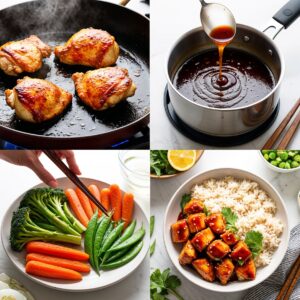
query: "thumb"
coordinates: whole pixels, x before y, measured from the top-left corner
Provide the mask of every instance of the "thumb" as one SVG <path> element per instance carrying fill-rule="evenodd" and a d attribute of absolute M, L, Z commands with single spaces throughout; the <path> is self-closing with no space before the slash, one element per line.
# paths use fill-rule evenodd
<path fill-rule="evenodd" d="M 54 188 L 57 187 L 58 184 L 54 177 L 46 170 L 38 158 L 39 157 L 35 157 L 32 161 L 32 164 L 29 166 L 42 181 L 46 184 Z"/>

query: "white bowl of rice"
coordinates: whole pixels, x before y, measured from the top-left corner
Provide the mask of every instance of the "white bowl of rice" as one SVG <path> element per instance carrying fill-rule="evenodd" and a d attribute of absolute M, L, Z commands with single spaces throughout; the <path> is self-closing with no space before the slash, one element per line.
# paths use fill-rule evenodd
<path fill-rule="evenodd" d="M 268 278 L 277 268 L 280 264 L 287 250 L 289 238 L 289 228 L 287 212 L 285 205 L 280 195 L 271 184 L 262 178 L 252 173 L 239 169 L 225 168 L 207 171 L 194 176 L 181 185 L 170 200 L 165 213 L 164 222 L 164 241 L 167 252 L 171 260 L 180 273 L 190 281 L 199 286 L 209 290 L 221 292 L 236 292 L 251 288 Z M 238 229 L 238 234 L 242 240 L 247 232 L 253 230 L 263 233 L 263 248 L 261 252 L 255 259 L 257 271 L 255 280 L 249 281 L 231 281 L 226 285 L 222 285 L 218 282 L 209 282 L 204 280 L 192 268 L 180 265 L 178 259 L 178 257 L 182 246 L 172 242 L 170 231 L 171 225 L 176 222 L 178 216 L 181 210 L 180 203 L 182 195 L 192 193 L 192 197 L 201 199 L 209 212 L 220 212 L 223 207 L 230 207 L 238 217 L 236 225 Z"/>

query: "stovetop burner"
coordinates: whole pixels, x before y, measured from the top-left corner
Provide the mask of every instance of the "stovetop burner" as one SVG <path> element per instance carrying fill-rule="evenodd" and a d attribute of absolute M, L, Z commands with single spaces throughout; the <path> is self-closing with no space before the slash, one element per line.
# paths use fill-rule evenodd
<path fill-rule="evenodd" d="M 198 143 L 208 145 L 210 146 L 223 147 L 235 146 L 247 143 L 260 136 L 261 135 L 272 126 L 279 112 L 280 102 L 278 104 L 276 108 L 268 120 L 257 128 L 250 132 L 236 136 L 230 137 L 224 137 L 212 136 L 207 134 L 201 133 L 193 129 L 180 119 L 176 113 L 171 103 L 168 91 L 166 86 L 164 94 L 164 107 L 167 115 L 170 121 L 175 128 L 181 133 L 188 138 Z"/>
<path fill-rule="evenodd" d="M 130 138 L 119 142 L 113 145 L 109 148 L 106 149 L 149 149 L 150 147 L 150 142 L 149 144 L 150 136 L 150 131 L 148 126 L 147 126 Z M 6 141 L 0 139 L 0 149 L 9 150 L 14 150 L 25 149 L 23 148 Z"/>

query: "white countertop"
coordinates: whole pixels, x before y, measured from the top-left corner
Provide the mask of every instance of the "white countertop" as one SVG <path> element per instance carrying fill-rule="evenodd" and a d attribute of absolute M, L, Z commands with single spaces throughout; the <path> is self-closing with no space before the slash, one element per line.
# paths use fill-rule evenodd
<path fill-rule="evenodd" d="M 109 183 L 118 183 L 122 189 L 125 185 L 121 176 L 118 160 L 118 151 L 88 151 L 83 150 L 74 152 L 83 176 L 103 181 Z M 84 300 L 108 299 L 121 300 L 134 300 L 149 299 L 149 259 L 147 257 L 134 273 L 124 280 L 117 284 L 102 290 L 84 294 Z M 41 182 L 30 169 L 12 165 L 0 160 L 0 184 L 1 188 L 0 209 L 0 223 L 5 212 L 13 201 L 22 193 Z M 83 300 L 83 293 L 70 293 L 57 291 L 41 286 L 27 278 L 16 269 L 7 257 L 1 243 L 0 250 L 0 273 L 4 272 L 23 283 L 32 293 L 38 300 L 42 299 L 47 300 L 59 299 L 70 300 Z M 45 166 L 56 178 L 64 176 L 53 163 L 43 156 L 42 160 Z M 139 202 L 145 211 L 149 212 L 149 202 Z"/>
<path fill-rule="evenodd" d="M 200 3 L 196 0 L 189 1 L 175 0 L 153 0 L 151 3 L 151 80 L 150 84 L 151 88 L 151 147 L 154 149 L 197 149 L 203 146 L 187 138 L 177 131 L 169 121 L 166 115 L 163 105 L 163 96 L 166 83 L 165 68 L 167 53 L 176 40 L 184 33 L 193 28 L 200 26 Z M 245 149 L 260 149 L 275 130 L 295 102 L 300 96 L 300 62 L 299 58 L 300 40 L 297 38 L 300 33 L 300 18 L 286 30 L 283 30 L 275 40 L 279 47 L 285 60 L 286 66 L 286 73 L 282 84 L 280 97 L 281 103 L 279 114 L 274 124 L 268 131 L 258 138 L 248 143 L 234 148 Z M 217 1 L 210 2 L 220 2 L 230 8 L 235 16 L 237 22 L 246 24 L 262 30 L 270 19 L 288 0 L 279 0 L 265 1 L 257 0 L 247 1 L 229 0 Z M 300 148 L 300 129 L 289 146 L 290 150 Z M 213 147 L 205 146 L 206 150 Z"/>
<path fill-rule="evenodd" d="M 163 226 L 164 213 L 167 205 L 172 196 L 180 185 L 195 174 L 211 169 L 226 167 L 240 168 L 254 173 L 262 177 L 271 183 L 278 191 L 284 200 L 288 211 L 289 219 L 291 228 L 300 223 L 300 212 L 297 202 L 297 195 L 300 188 L 300 170 L 294 173 L 286 174 L 278 173 L 271 170 L 266 166 L 263 163 L 257 152 L 253 150 L 237 151 L 225 151 L 218 150 L 216 151 L 205 151 L 199 162 L 192 169 L 181 175 L 174 178 L 163 180 L 159 180 L 151 179 L 151 215 L 155 215 L 155 228 L 153 238 L 156 238 L 156 249 L 151 259 L 151 272 L 156 268 L 164 269 L 170 267 L 172 273 L 177 275 L 182 280 L 182 285 L 178 290 L 185 300 L 205 300 L 209 299 L 218 300 L 236 300 L 241 299 L 246 292 L 223 294 L 215 292 L 210 292 L 195 285 L 189 282 L 182 276 L 178 272 L 173 265 L 166 252 L 163 240 L 162 230 Z M 176 299 L 171 297 L 170 300 Z"/>

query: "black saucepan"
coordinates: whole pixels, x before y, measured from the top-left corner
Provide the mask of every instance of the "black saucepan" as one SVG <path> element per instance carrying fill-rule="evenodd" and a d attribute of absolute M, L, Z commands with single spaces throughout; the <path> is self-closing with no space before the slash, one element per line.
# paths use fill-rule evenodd
<path fill-rule="evenodd" d="M 89 70 L 85 67 L 65 65 L 59 62 L 53 54 L 45 60 L 42 69 L 32 74 L 20 74 L 19 79 L 26 75 L 37 78 L 46 79 L 74 94 L 72 105 L 66 110 L 64 114 L 56 119 L 41 125 L 31 124 L 20 121 L 6 104 L 4 94 L 5 89 L 14 87 L 18 78 L 5 75 L 1 70 L 0 77 L 0 138 L 27 148 L 61 148 L 106 148 L 117 142 L 130 137 L 139 131 L 149 123 L 150 100 L 149 95 L 149 19 L 125 7 L 111 3 L 93 0 L 71 0 L 67 1 L 55 0 L 40 0 L 19 4 L 0 11 L 0 44 L 13 40 L 21 39 L 34 33 L 45 42 L 53 46 L 64 43 L 74 33 L 83 28 L 92 27 L 105 30 L 114 36 L 120 46 L 121 50 L 117 65 L 128 69 L 131 77 L 137 86 L 137 90 L 135 95 L 115 107 L 102 112 L 96 112 L 83 105 L 76 95 L 71 75 L 75 72 Z"/>

